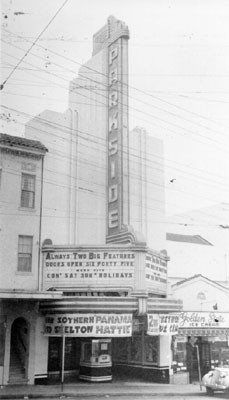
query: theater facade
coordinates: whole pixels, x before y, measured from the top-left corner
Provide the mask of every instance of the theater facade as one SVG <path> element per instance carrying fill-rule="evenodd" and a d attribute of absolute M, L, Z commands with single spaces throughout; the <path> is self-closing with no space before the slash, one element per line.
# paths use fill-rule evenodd
<path fill-rule="evenodd" d="M 124 245 L 112 244 L 100 246 L 56 246 L 50 243 L 43 246 L 43 290 L 51 292 L 60 291 L 64 294 L 61 299 L 49 301 L 40 301 L 39 312 L 43 315 L 44 329 L 43 333 L 48 351 L 48 365 L 44 365 L 44 371 L 47 367 L 47 378 L 51 379 L 60 376 L 61 365 L 67 375 L 71 375 L 76 380 L 83 380 L 95 382 L 110 381 L 115 376 L 137 376 L 153 382 L 169 382 L 169 375 L 171 367 L 171 344 L 172 336 L 178 333 L 179 312 L 182 308 L 182 301 L 167 298 L 167 258 L 166 254 L 150 250 L 145 243 L 134 242 Z"/>
<path fill-rule="evenodd" d="M 13 383 L 30 384 L 56 381 L 62 382 L 69 376 L 75 382 L 81 380 L 93 382 L 110 381 L 116 376 L 136 377 L 153 382 L 169 383 L 172 359 L 171 347 L 172 339 L 178 330 L 179 314 L 183 302 L 167 294 L 168 258 L 166 249 L 164 214 L 164 177 L 163 166 L 156 168 L 158 157 L 163 160 L 163 145 L 159 139 L 154 139 L 140 127 L 129 133 L 128 56 L 129 30 L 125 23 L 111 16 L 105 25 L 93 36 L 93 53 L 91 59 L 79 69 L 79 77 L 70 83 L 69 98 L 69 109 L 63 114 L 45 111 L 26 125 L 27 147 L 38 137 L 48 151 L 40 167 L 43 172 L 36 178 L 40 184 L 36 202 L 18 211 L 18 194 L 12 190 L 10 194 L 15 204 L 11 219 L 5 219 L 4 229 L 11 228 L 5 245 L 2 298 L 1 336 L 5 344 L 0 360 L 1 381 L 4 385 Z M 20 193 L 21 177 L 17 173 L 24 164 L 21 160 L 15 167 L 18 193 Z M 27 166 L 26 176 L 35 174 L 30 162 Z M 23 271 L 17 271 L 17 260 L 20 268 L 23 257 Z M 18 236 L 22 234 L 23 240 L 18 248 Z M 31 196 L 37 186 L 32 187 Z"/>

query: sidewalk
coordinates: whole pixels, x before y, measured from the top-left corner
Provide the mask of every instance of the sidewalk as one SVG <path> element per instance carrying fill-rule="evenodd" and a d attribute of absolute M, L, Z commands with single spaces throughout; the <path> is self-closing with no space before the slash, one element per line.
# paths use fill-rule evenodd
<path fill-rule="evenodd" d="M 64 384 L 63 391 L 61 391 L 61 385 L 35 385 L 29 386 L 19 385 L 5 386 L 0 389 L 0 399 L 15 399 L 38 398 L 66 397 L 83 398 L 100 396 L 104 397 L 115 396 L 123 396 L 127 395 L 135 397 L 139 395 L 163 396 L 167 397 L 178 396 L 186 396 L 184 397 L 199 395 L 201 394 L 205 395 L 205 387 L 200 392 L 200 386 L 195 384 L 183 385 L 161 384 L 157 384 L 141 382 L 127 382 L 119 381 L 121 382 L 109 383 L 82 383 L 72 384 L 68 383 Z"/>

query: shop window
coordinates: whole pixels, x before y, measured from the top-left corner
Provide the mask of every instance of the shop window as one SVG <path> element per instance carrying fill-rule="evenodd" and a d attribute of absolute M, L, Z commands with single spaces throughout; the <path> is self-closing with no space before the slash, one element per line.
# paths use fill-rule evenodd
<path fill-rule="evenodd" d="M 67 371 L 74 370 L 79 368 L 80 354 L 80 340 L 77 338 L 66 337 L 65 340 L 65 371 Z"/>
<path fill-rule="evenodd" d="M 65 340 L 65 358 L 64 362 L 65 366 L 65 371 L 75 370 L 79 368 L 80 354 L 80 341 L 78 338 L 74 338 L 66 337 Z M 60 372 L 61 368 L 62 358 L 62 337 L 49 337 L 49 344 L 48 367 L 48 372 Z"/>
<path fill-rule="evenodd" d="M 159 354 L 159 337 L 157 336 L 145 336 L 144 339 L 144 362 L 157 365 L 158 364 Z"/>
<path fill-rule="evenodd" d="M 186 337 L 182 337 L 178 338 L 173 338 L 172 345 L 172 351 L 173 357 L 172 368 L 174 373 L 176 373 L 183 372 L 187 370 L 187 341 Z"/>
<path fill-rule="evenodd" d="M 121 362 L 128 362 L 128 351 L 130 339 L 128 338 L 114 338 L 113 341 L 112 346 L 112 350 L 113 354 L 112 357 L 114 361 Z"/>
<path fill-rule="evenodd" d="M 26 174 L 23 173 L 22 175 L 21 190 L 21 207 L 26 208 L 34 208 L 35 206 L 35 177 L 34 175 Z"/>
<path fill-rule="evenodd" d="M 48 365 L 48 371 L 60 371 L 61 367 L 61 346 L 62 338 L 58 337 L 49 337 L 49 346 Z"/>
<path fill-rule="evenodd" d="M 132 337 L 131 347 L 130 356 L 130 361 L 136 363 L 141 363 L 142 361 L 142 337 L 139 335 L 138 337 L 137 335 Z"/>
<path fill-rule="evenodd" d="M 216 341 L 211 344 L 211 366 L 214 368 L 220 366 L 229 366 L 229 347 L 227 341 Z"/>
<path fill-rule="evenodd" d="M 202 301 L 205 300 L 206 300 L 206 296 L 204 292 L 199 292 L 197 295 L 197 299 Z"/>
<path fill-rule="evenodd" d="M 20 272 L 31 272 L 32 268 L 32 253 L 33 241 L 33 237 L 31 236 L 19 236 L 18 245 L 18 266 L 17 270 Z"/>

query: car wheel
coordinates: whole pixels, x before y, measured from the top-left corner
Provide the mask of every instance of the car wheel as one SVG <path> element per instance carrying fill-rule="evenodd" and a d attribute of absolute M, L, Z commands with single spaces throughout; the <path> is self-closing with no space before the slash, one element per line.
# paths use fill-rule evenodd
<path fill-rule="evenodd" d="M 212 396 L 214 396 L 214 392 L 211 388 L 207 387 L 206 390 L 207 395 Z"/>

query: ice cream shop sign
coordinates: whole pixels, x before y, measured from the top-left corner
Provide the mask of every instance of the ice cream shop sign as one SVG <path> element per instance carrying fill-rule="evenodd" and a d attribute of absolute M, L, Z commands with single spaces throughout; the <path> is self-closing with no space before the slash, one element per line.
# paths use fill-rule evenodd
<path fill-rule="evenodd" d="M 180 322 L 179 327 L 180 329 L 195 328 L 229 328 L 229 313 L 221 312 L 222 313 L 216 312 L 197 312 L 193 311 L 195 312 L 182 312 L 180 315 Z"/>

